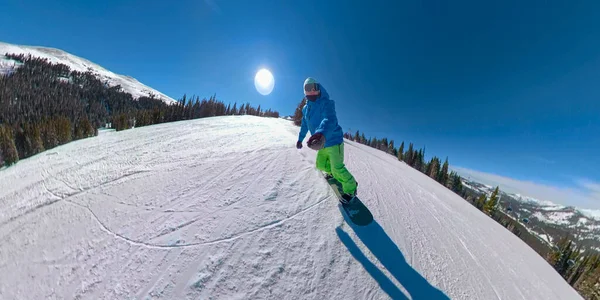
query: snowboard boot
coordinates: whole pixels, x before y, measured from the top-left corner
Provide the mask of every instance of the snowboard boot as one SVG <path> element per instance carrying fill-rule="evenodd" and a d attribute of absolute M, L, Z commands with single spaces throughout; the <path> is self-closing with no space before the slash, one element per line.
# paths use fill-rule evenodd
<path fill-rule="evenodd" d="M 333 178 L 332 174 L 326 173 L 325 172 L 324 176 L 327 181 L 329 181 L 330 179 L 334 179 Z"/>
<path fill-rule="evenodd" d="M 357 194 L 357 190 L 354 190 L 356 191 L 352 194 L 347 194 L 349 193 L 343 194 L 341 196 L 340 202 L 344 205 L 347 205 L 351 203 L 351 201 L 355 198 Z M 358 181 L 356 184 L 358 189 Z"/>
<path fill-rule="evenodd" d="M 342 194 L 341 197 L 340 201 L 343 205 L 347 205 L 351 203 L 351 201 L 357 196 L 354 194 Z"/>

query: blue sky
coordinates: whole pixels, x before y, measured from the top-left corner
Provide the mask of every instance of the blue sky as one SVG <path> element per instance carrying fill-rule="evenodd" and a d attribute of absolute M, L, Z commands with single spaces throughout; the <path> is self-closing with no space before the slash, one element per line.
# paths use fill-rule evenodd
<path fill-rule="evenodd" d="M 445 1 L 343 1 L 267 1 L 178 1 L 174 4 L 166 1 L 32 1 L 4 0 L 2 7 L 0 40 L 10 43 L 56 47 L 91 60 L 117 73 L 129 75 L 177 99 L 185 93 L 206 96 L 215 94 L 225 102 L 250 102 L 291 114 L 302 96 L 302 81 L 310 75 L 323 83 L 336 103 L 340 123 L 345 130 L 362 130 L 368 135 L 414 142 L 416 146 L 426 146 L 427 155 L 448 156 L 452 165 L 564 189 L 579 189 L 582 193 L 595 194 L 585 190 L 600 181 L 600 64 L 600 1 L 530 1 Z M 261 67 L 268 67 L 274 74 L 276 83 L 272 95 L 262 96 L 254 90 L 253 75 Z M 562 202 L 600 208 L 600 198 L 580 202 L 576 197 Z"/>

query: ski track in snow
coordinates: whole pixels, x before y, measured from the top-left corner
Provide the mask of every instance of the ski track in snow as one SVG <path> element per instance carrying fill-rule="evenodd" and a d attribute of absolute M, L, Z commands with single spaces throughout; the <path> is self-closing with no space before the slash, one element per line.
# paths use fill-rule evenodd
<path fill-rule="evenodd" d="M 337 203 L 337 198 L 314 167 L 315 153 L 312 149 L 294 149 L 298 128 L 286 120 L 239 116 L 211 118 L 145 127 L 119 132 L 104 133 L 98 137 L 77 141 L 36 155 L 0 172 L 0 299 L 447 299 L 443 294 L 452 299 L 576 299 L 580 298 L 546 262 L 518 238 L 441 185 L 383 152 L 347 141 L 345 151 L 347 166 L 359 181 L 359 196 L 375 216 L 375 223 L 365 227 L 349 226 Z"/>

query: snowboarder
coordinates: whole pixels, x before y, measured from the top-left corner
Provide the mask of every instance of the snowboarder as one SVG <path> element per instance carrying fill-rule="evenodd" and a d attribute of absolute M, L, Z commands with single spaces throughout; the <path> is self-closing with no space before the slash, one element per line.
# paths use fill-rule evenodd
<path fill-rule="evenodd" d="M 354 177 L 347 169 L 344 163 L 344 148 L 343 131 L 337 120 L 334 101 L 330 99 L 328 94 L 324 87 L 314 79 L 309 77 L 304 82 L 304 94 L 307 101 L 302 110 L 302 118 L 301 127 L 296 147 L 302 149 L 302 142 L 310 129 L 311 136 L 306 144 L 312 149 L 318 150 L 316 160 L 316 168 L 324 172 L 327 179 L 333 178 L 342 184 L 343 189 L 343 193 L 340 201 L 344 204 L 348 204 L 356 195 L 357 187 L 357 183 Z"/>

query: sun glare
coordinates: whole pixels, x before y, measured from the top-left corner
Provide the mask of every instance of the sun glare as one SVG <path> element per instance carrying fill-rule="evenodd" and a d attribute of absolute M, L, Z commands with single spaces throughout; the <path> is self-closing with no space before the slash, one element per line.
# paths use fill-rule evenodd
<path fill-rule="evenodd" d="M 272 74 L 269 70 L 265 69 L 261 69 L 256 73 L 254 82 L 255 84 L 256 89 L 260 94 L 265 95 L 269 95 L 272 91 L 274 87 L 274 78 Z"/>

